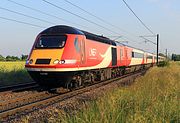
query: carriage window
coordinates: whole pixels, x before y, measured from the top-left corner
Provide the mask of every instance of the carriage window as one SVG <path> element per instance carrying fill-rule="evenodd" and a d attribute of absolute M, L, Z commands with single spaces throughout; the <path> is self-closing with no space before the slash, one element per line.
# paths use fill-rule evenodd
<path fill-rule="evenodd" d="M 35 48 L 60 48 L 64 47 L 64 46 L 66 42 L 67 36 L 61 36 L 63 35 L 59 36 L 52 36 L 49 35 L 45 36 L 41 36 L 38 40 L 35 46 Z"/>
<path fill-rule="evenodd" d="M 144 56 L 144 54 L 142 53 L 132 52 L 132 58 L 143 58 Z"/>
<path fill-rule="evenodd" d="M 148 59 L 153 59 L 153 56 L 148 55 L 147 58 Z"/>

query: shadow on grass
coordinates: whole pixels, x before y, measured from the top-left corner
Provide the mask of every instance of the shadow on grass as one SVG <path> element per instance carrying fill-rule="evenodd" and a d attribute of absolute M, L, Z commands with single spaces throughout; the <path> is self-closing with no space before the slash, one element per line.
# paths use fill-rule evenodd
<path fill-rule="evenodd" d="M 5 71 L 1 70 L 3 71 L 0 71 L 0 86 L 4 86 L 13 85 L 21 83 L 24 83 L 33 81 L 25 69 L 21 69 L 19 70 Z"/>

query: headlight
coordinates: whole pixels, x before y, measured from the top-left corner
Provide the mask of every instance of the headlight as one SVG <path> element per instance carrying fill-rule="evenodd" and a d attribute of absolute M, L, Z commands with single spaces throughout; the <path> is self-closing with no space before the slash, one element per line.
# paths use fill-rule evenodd
<path fill-rule="evenodd" d="M 65 60 L 61 60 L 60 59 L 59 64 L 65 64 Z"/>
<path fill-rule="evenodd" d="M 32 64 L 33 63 L 33 59 L 32 58 L 29 62 L 29 64 Z"/>
<path fill-rule="evenodd" d="M 59 63 L 59 60 L 57 59 L 52 63 L 57 64 Z"/>

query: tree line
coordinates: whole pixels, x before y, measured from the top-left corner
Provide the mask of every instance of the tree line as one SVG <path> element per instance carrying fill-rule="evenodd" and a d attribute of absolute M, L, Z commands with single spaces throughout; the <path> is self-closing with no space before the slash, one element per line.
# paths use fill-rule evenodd
<path fill-rule="evenodd" d="M 0 61 L 25 61 L 27 59 L 28 55 L 23 55 L 23 53 L 20 57 L 16 56 L 12 56 L 8 55 L 9 56 L 3 57 L 1 54 L 0 57 Z"/>

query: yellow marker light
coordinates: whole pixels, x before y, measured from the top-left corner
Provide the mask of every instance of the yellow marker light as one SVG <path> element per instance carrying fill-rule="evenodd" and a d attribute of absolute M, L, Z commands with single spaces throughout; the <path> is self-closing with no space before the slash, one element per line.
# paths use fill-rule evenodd
<path fill-rule="evenodd" d="M 59 63 L 59 60 L 57 59 L 52 63 L 57 64 Z"/>

